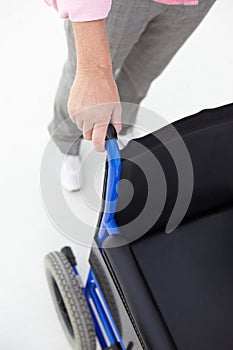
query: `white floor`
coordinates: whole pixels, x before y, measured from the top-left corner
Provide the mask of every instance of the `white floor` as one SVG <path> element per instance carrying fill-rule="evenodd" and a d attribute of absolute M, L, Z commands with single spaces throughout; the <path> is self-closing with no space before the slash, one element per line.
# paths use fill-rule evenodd
<path fill-rule="evenodd" d="M 27 350 L 68 350 L 69 346 L 63 334 L 52 306 L 45 279 L 43 267 L 43 257 L 48 252 L 58 249 L 65 244 L 72 244 L 80 260 L 87 261 L 88 249 L 71 242 L 66 238 L 53 226 L 45 212 L 40 193 L 40 169 L 42 156 L 48 140 L 47 125 L 52 115 L 52 107 L 55 91 L 66 54 L 65 40 L 61 21 L 53 10 L 46 7 L 42 1 L 16 0 L 0 1 L 0 40 L 1 44 L 0 67 L 1 133 L 0 142 L 1 162 L 0 183 L 1 219 L 0 274 L 1 278 L 0 299 L 0 348 L 6 350 L 22 349 Z M 160 78 L 152 86 L 148 95 L 143 104 L 172 121 L 207 107 L 222 105 L 233 101 L 232 79 L 233 75 L 233 51 L 232 47 L 233 25 L 232 17 L 233 9 L 232 0 L 218 0 L 206 19 L 185 45 Z M 82 212 L 86 206 L 81 206 L 82 200 L 77 194 L 67 199 Z M 82 272 L 84 277 L 87 270 L 86 265 L 82 263 Z M 94 220 L 94 216 L 89 219 Z"/>

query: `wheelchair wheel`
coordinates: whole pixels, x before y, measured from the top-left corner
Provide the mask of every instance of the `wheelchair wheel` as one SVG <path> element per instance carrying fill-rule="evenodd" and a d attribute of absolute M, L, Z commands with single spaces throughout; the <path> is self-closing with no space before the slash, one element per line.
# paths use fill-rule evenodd
<path fill-rule="evenodd" d="M 52 297 L 57 313 L 67 337 L 74 350 L 96 350 L 96 337 L 95 330 L 91 314 L 78 278 L 75 274 L 70 263 L 62 252 L 54 252 L 49 254 L 45 258 L 45 267 L 47 279 Z"/>

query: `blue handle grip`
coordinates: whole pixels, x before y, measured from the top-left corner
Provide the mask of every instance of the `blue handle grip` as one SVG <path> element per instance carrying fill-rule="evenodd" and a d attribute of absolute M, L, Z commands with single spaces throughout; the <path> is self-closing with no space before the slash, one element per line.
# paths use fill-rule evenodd
<path fill-rule="evenodd" d="M 118 196 L 118 190 L 120 178 L 121 170 L 121 159 L 119 147 L 117 141 L 117 134 L 114 127 L 110 124 L 108 130 L 108 139 L 106 138 L 105 148 L 107 152 L 108 170 L 106 188 L 104 202 L 104 209 L 100 226 L 98 234 L 98 240 L 100 247 L 107 236 L 120 233 L 119 229 L 115 221 L 114 217 L 116 209 Z"/>

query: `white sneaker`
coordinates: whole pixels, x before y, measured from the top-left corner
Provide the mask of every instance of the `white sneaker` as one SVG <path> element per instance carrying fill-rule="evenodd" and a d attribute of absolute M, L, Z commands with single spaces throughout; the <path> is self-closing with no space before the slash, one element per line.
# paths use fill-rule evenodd
<path fill-rule="evenodd" d="M 81 187 L 80 182 L 80 178 L 81 160 L 80 156 L 66 155 L 61 168 L 61 181 L 62 187 L 68 191 L 73 192 L 71 191 L 76 191 L 80 190 Z"/>

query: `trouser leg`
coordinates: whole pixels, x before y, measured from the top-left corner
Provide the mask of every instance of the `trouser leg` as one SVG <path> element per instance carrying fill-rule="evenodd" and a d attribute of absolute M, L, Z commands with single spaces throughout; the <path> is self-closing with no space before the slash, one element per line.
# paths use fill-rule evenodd
<path fill-rule="evenodd" d="M 122 129 L 121 134 L 125 134 L 127 131 L 134 123 L 138 108 L 133 99 L 131 98 L 135 91 L 129 92 L 128 89 L 131 89 L 131 83 L 126 79 L 122 80 L 122 74 L 118 74 L 122 69 L 127 58 L 146 30 L 148 24 L 152 19 L 157 17 L 163 13 L 168 6 L 149 0 L 137 0 L 131 1 L 113 0 L 112 13 L 107 20 L 107 29 L 109 42 L 113 65 L 113 70 L 116 80 L 121 102 L 130 102 L 126 104 L 122 104 Z M 112 40 L 116 34 L 115 31 L 118 27 L 118 41 L 117 45 L 113 42 L 115 44 L 112 48 Z M 125 4 L 123 8 L 123 3 Z"/>
<path fill-rule="evenodd" d="M 154 17 L 149 23 L 137 42 L 134 46 L 124 62 L 117 79 L 117 83 L 120 93 L 122 102 L 129 102 L 133 104 L 130 112 L 127 106 L 127 113 L 128 123 L 133 125 L 135 121 L 139 104 L 146 95 L 153 80 L 159 76 L 180 48 L 199 25 L 216 0 L 200 0 L 198 6 L 169 6 L 159 15 Z M 195 52 L 192 59 L 195 64 Z M 208 47 L 208 42 L 205 46 Z"/>

